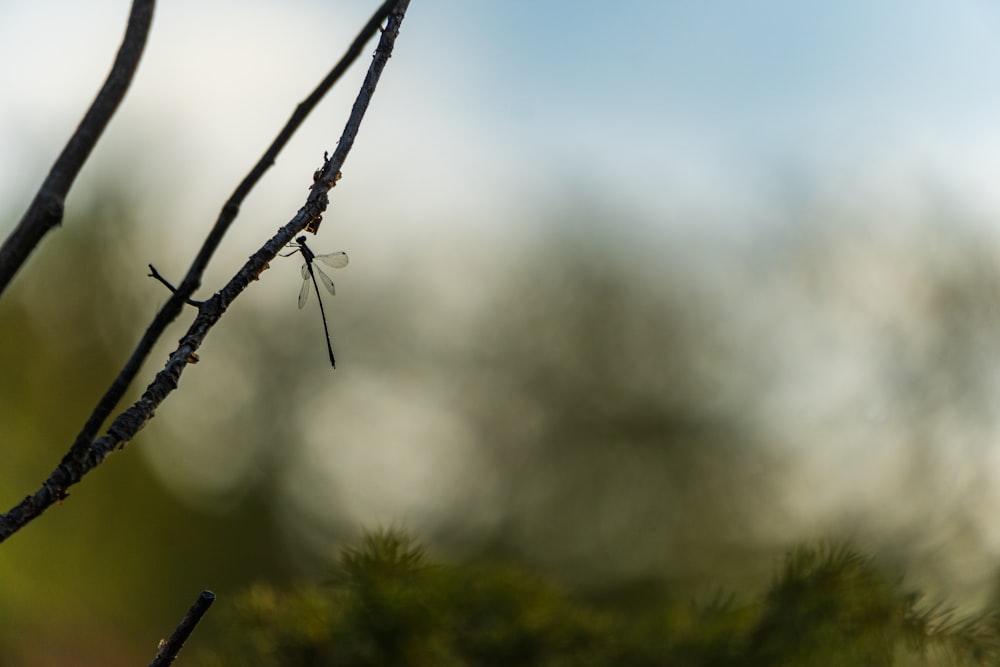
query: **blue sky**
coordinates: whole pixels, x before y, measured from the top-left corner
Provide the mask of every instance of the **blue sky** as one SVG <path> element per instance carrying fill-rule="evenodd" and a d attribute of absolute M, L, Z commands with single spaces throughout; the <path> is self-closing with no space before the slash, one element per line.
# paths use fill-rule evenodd
<path fill-rule="evenodd" d="M 986 3 L 900 2 L 633 2 L 615 4 L 577 3 L 571 12 L 561 3 L 542 3 L 549 11 L 527 3 L 498 5 L 483 21 L 493 29 L 487 45 L 497 76 L 523 104 L 570 114 L 624 113 L 623 121 L 661 126 L 696 121 L 738 142 L 768 139 L 794 146 L 810 139 L 799 132 L 810 124 L 842 113 L 862 126 L 884 124 L 891 118 L 912 118 L 927 122 L 981 122 L 992 116 L 1000 73 L 997 42 L 998 11 Z"/>
<path fill-rule="evenodd" d="M 994 208 L 990 185 L 1000 160 L 1000 11 L 988 2 L 892 1 L 820 3 L 773 0 L 764 2 L 464 3 L 416 0 L 372 114 L 386 121 L 369 130 L 368 154 L 412 177 L 414 169 L 433 176 L 438 187 L 418 186 L 437 219 L 470 214 L 481 197 L 507 216 L 516 215 L 495 192 L 497 183 L 535 199 L 558 191 L 561 179 L 598 181 L 609 196 L 630 199 L 663 219 L 676 206 L 727 216 L 759 201 L 771 177 L 790 168 L 818 176 L 841 173 L 860 179 L 928 172 Z M 138 80 L 119 115 L 120 133 L 107 136 L 108 152 L 124 153 L 138 143 L 150 148 L 156 134 L 167 144 L 191 140 L 228 185 L 313 83 L 375 3 L 258 2 L 162 3 Z M 62 1 L 50 4 L 7 2 L 0 9 L 0 190 L 8 201 L 15 187 L 30 184 L 50 161 L 108 67 L 128 9 L 126 0 Z M 719 192 L 727 192 L 736 210 L 719 209 Z M 338 118 L 333 100 L 319 123 Z M 433 198 L 435 189 L 467 195 Z M 39 34 L 54 47 L 37 49 Z"/>

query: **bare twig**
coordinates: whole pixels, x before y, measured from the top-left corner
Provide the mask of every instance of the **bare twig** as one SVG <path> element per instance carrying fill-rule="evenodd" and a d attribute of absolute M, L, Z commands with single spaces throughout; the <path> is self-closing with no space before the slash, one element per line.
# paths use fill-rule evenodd
<path fill-rule="evenodd" d="M 282 130 L 258 162 L 236 189 L 224 205 L 216 222 L 178 289 L 186 297 L 191 295 L 200 285 L 201 276 L 245 198 L 267 170 L 273 165 L 277 156 L 294 133 L 316 105 L 361 53 L 365 45 L 378 30 L 379 26 L 390 14 L 397 0 L 385 0 L 360 31 L 351 45 L 339 61 L 310 95 L 298 105 Z"/>
<path fill-rule="evenodd" d="M 398 0 L 392 9 L 370 67 L 336 149 L 316 175 L 305 205 L 256 252 L 252 255 L 235 276 L 218 292 L 200 305 L 198 315 L 165 366 L 148 386 L 139 400 L 114 419 L 105 435 L 94 441 L 92 445 L 69 453 L 37 491 L 0 517 L 0 541 L 4 540 L 55 503 L 65 498 L 69 488 L 100 463 L 113 451 L 124 446 L 153 416 L 155 410 L 177 386 L 181 374 L 211 329 L 238 295 L 259 275 L 294 236 L 322 215 L 329 202 L 327 191 L 332 187 L 353 143 L 380 76 L 391 54 L 409 0 Z M 183 293 L 179 287 L 172 299 Z"/>
<path fill-rule="evenodd" d="M 152 264 L 148 264 L 150 271 L 147 277 L 152 277 L 164 285 L 172 293 L 177 293 L 177 288 L 172 285 L 166 278 L 162 276 Z M 188 305 L 199 307 L 202 303 L 189 298 L 184 301 Z"/>
<path fill-rule="evenodd" d="M 379 26 L 389 15 L 395 0 L 386 0 L 360 31 L 351 45 L 339 61 L 310 95 L 301 103 L 260 159 L 238 186 L 222 208 L 216 221 L 180 285 L 171 289 L 172 295 L 157 313 L 119 373 L 98 403 L 76 438 L 62 464 L 82 461 L 99 430 L 126 392 L 155 344 L 167 327 L 180 313 L 184 304 L 199 305 L 203 302 L 191 300 L 192 293 L 200 286 L 204 270 L 236 216 L 244 199 L 273 163 L 279 153 L 310 112 L 361 53 L 365 43 L 378 31 Z"/>
<path fill-rule="evenodd" d="M 168 640 L 161 640 L 158 652 L 150 664 L 150 667 L 165 667 L 173 662 L 186 641 L 209 608 L 215 600 L 215 594 L 205 589 L 199 596 Z"/>
<path fill-rule="evenodd" d="M 0 296 L 43 237 L 63 220 L 65 198 L 91 152 L 125 95 L 137 68 L 146 43 L 156 0 L 134 0 L 124 37 L 111 70 L 101 89 L 75 132 L 57 159 L 25 214 L 0 248 Z"/>

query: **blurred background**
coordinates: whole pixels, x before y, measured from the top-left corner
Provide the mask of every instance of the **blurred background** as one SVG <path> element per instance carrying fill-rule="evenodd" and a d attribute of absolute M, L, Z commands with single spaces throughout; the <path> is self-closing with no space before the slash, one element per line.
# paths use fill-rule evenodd
<path fill-rule="evenodd" d="M 299 258 L 279 260 L 235 302 L 146 429 L 53 509 L 0 547 L 0 658 L 6 664 L 134 664 L 150 654 L 204 587 L 229 596 L 255 581 L 289 581 L 318 575 L 343 542 L 378 526 L 401 526 L 436 551 L 466 558 L 511 558 L 588 588 L 657 580 L 686 596 L 714 586 L 754 586 L 788 544 L 844 537 L 899 563 L 928 591 L 975 607 L 998 572 L 1000 491 L 1000 188 L 1000 10 L 989 2 L 798 2 L 464 3 L 415 0 L 312 249 L 351 253 L 327 309 L 339 368 L 330 371 L 315 302 L 298 311 Z M 227 197 L 299 103 L 337 60 L 378 2 L 161 2 L 136 81 L 68 199 L 64 226 L 48 236 L 0 302 L 0 504 L 10 507 L 47 477 L 167 296 L 162 286 L 145 277 L 150 262 L 172 281 L 182 276 Z M 11 230 L 103 80 L 119 44 L 130 4 L 124 0 L 30 2 L 0 2 L 0 234 Z M 196 296 L 209 297 L 301 206 L 324 151 L 333 149 L 368 63 L 364 57 L 316 111 L 247 202 Z M 130 398 L 149 382 L 194 316 L 188 310 L 157 346 Z"/>

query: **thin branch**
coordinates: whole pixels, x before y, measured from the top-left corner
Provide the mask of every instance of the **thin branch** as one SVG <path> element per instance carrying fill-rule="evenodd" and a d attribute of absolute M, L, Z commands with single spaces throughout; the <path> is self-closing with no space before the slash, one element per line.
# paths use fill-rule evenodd
<path fill-rule="evenodd" d="M 155 410 L 176 387 L 183 371 L 212 328 L 239 294 L 249 286 L 296 234 L 322 215 L 329 203 L 327 192 L 334 182 L 353 143 L 380 76 L 391 54 L 409 0 L 399 0 L 389 14 L 387 26 L 383 31 L 371 65 L 334 154 L 326 160 L 323 170 L 314 180 L 305 204 L 290 221 L 253 254 L 233 278 L 217 293 L 200 305 L 198 315 L 163 368 L 148 386 L 139 400 L 114 419 L 105 435 L 94 441 L 91 446 L 70 452 L 37 491 L 0 517 L 0 541 L 4 540 L 68 494 L 68 488 L 103 461 L 109 454 L 129 442 L 153 416 Z M 182 295 L 180 287 L 172 298 Z"/>
<path fill-rule="evenodd" d="M 155 0 L 134 0 L 123 40 L 111 70 L 102 87 L 75 132 L 58 157 L 25 214 L 0 248 L 0 296 L 30 254 L 50 230 L 62 222 L 66 196 L 87 159 L 125 95 L 136 71 L 146 43 L 154 11 Z"/>
<path fill-rule="evenodd" d="M 147 276 L 155 279 L 165 286 L 172 293 L 176 293 L 177 289 L 164 277 L 158 271 L 152 264 L 148 264 L 150 272 Z M 185 300 L 185 304 L 197 307 L 201 306 L 201 302 L 189 298 Z"/>
<path fill-rule="evenodd" d="M 398 33 L 400 23 L 409 4 L 409 0 L 399 0 L 393 3 L 394 7 L 391 11 L 390 19 L 382 33 L 381 39 L 372 64 L 362 84 L 362 88 L 355 102 L 342 135 L 332 156 L 325 160 L 324 169 L 314 175 L 313 190 L 320 189 L 327 191 L 331 189 L 341 177 L 340 169 L 353 145 L 363 117 L 369 105 L 382 70 L 390 57 L 395 39 Z"/>
<path fill-rule="evenodd" d="M 390 14 L 397 0 L 385 0 L 360 31 L 344 55 L 310 95 L 298 105 L 282 130 L 258 162 L 236 189 L 223 207 L 216 222 L 178 289 L 187 298 L 200 286 L 201 276 L 245 198 L 267 170 L 273 165 L 277 156 L 307 116 L 362 52 L 366 43 L 376 34 L 380 25 Z"/>
<path fill-rule="evenodd" d="M 101 427 L 127 391 L 154 346 L 169 324 L 175 320 L 186 304 L 196 305 L 203 302 L 191 300 L 192 293 L 200 286 L 204 270 L 239 211 L 242 202 L 268 169 L 273 165 L 277 156 L 311 111 L 362 52 L 364 46 L 378 30 L 381 23 L 388 17 L 395 0 L 386 0 L 359 32 L 352 44 L 334 67 L 307 98 L 297 106 L 295 111 L 260 159 L 234 191 L 223 207 L 209 234 L 180 284 L 172 290 L 172 295 L 157 313 L 118 375 L 98 403 L 63 460 L 63 464 L 82 461 Z"/>
<path fill-rule="evenodd" d="M 215 594 L 205 589 L 199 596 L 168 640 L 161 640 L 157 653 L 149 667 L 165 667 L 172 664 L 184 644 L 209 608 L 215 600 Z"/>

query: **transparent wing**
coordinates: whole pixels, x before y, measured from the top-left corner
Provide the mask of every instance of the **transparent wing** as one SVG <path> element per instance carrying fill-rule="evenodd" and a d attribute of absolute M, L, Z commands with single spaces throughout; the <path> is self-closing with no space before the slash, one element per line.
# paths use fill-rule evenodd
<path fill-rule="evenodd" d="M 342 268 L 348 265 L 349 259 L 346 252 L 341 251 L 333 253 L 315 256 L 316 259 L 333 268 Z"/>
<path fill-rule="evenodd" d="M 330 278 L 320 269 L 318 267 L 314 267 L 315 272 L 326 289 L 331 295 L 335 295 L 336 293 L 334 284 Z"/>
<path fill-rule="evenodd" d="M 307 263 L 303 263 L 301 267 L 301 275 L 304 280 L 309 280 L 310 276 L 309 268 Z"/>
<path fill-rule="evenodd" d="M 308 271 L 306 271 L 306 277 L 303 281 L 302 286 L 299 293 L 298 300 L 298 308 L 302 309 L 306 303 L 308 298 L 310 285 L 310 281 L 308 277 Z"/>

